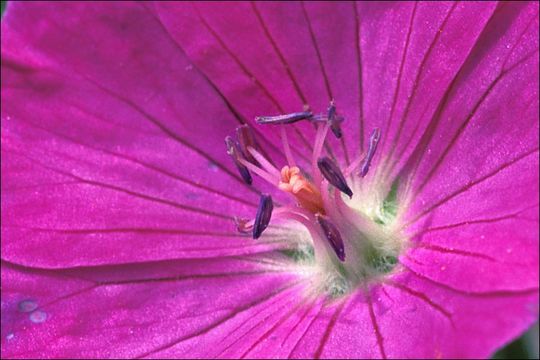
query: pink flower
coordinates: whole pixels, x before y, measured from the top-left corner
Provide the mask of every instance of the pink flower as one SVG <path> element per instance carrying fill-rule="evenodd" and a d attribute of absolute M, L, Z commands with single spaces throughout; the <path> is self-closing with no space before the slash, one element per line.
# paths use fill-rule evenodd
<path fill-rule="evenodd" d="M 538 317 L 538 2 L 393 3 L 36 3 L 12 2 L 2 22 L 2 357 L 485 357 L 524 330 Z M 256 124 L 255 117 L 302 113 L 302 120 L 288 125 Z M 254 132 L 257 144 L 248 148 L 244 132 Z"/>

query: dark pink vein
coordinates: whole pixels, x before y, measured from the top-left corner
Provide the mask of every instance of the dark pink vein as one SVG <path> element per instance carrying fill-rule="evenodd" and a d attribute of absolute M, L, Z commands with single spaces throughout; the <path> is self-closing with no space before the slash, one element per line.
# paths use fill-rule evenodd
<path fill-rule="evenodd" d="M 76 184 L 80 184 L 80 182 L 78 181 L 60 181 L 58 182 L 42 183 L 38 184 L 28 185 L 19 186 L 7 187 L 2 187 L 2 190 L 9 191 L 16 191 L 23 190 L 34 189 L 42 187 L 50 187 L 66 185 Z"/>
<path fill-rule="evenodd" d="M 296 92 L 304 104 L 308 104 L 307 98 L 305 96 L 296 78 L 284 56 L 271 34 L 268 27 L 265 22 L 261 14 L 256 5 L 256 1 L 250 1 L 251 6 L 263 30 L 266 37 L 270 43 L 273 49 L 277 55 L 282 65 L 286 71 L 289 77 Z"/>
<path fill-rule="evenodd" d="M 76 291 L 65 294 L 53 300 L 47 302 L 41 305 L 40 304 L 40 308 L 45 308 L 55 304 L 61 301 L 68 299 L 72 297 L 75 297 L 88 291 L 90 291 L 98 287 L 100 285 L 96 284 L 94 284 L 87 287 L 83 287 L 83 288 Z"/>
<path fill-rule="evenodd" d="M 227 251 L 239 249 L 246 250 L 254 248 L 258 250 L 254 253 L 252 252 L 248 255 L 251 255 L 268 252 L 269 250 L 268 248 L 264 248 L 260 250 L 256 248 L 262 245 L 279 245 L 277 249 L 286 249 L 290 247 L 290 243 L 286 241 L 280 240 L 274 240 L 272 241 L 263 241 L 243 243 L 243 244 L 232 246 L 233 245 L 223 246 L 207 246 L 203 247 L 199 245 L 194 247 L 183 247 L 179 249 L 184 253 L 191 252 L 195 252 L 199 254 L 203 251 Z M 62 231 L 64 232 L 56 232 L 58 233 L 71 234 L 69 233 L 77 234 L 77 232 Z M 184 259 L 193 259 L 194 258 L 189 257 L 181 257 Z M 20 227 L 18 228 L 24 228 L 29 230 L 33 230 L 32 228 Z M 204 236 L 204 234 L 197 233 L 196 236 Z M 200 256 L 196 256 L 194 259 L 201 259 Z M 49 231 L 47 228 L 42 231 Z M 222 258 L 222 255 L 217 257 Z M 79 232 L 84 234 L 86 232 Z M 49 232 L 55 232 L 54 230 Z M 87 232 L 90 234 L 93 232 Z"/>
<path fill-rule="evenodd" d="M 538 51 L 534 49 L 534 51 L 509 68 L 500 72 L 500 73 L 488 87 L 475 104 L 473 108 L 466 118 L 461 124 L 452 138 L 445 148 L 443 152 L 436 162 L 419 187 L 417 191 L 419 194 L 422 190 L 432 178 L 448 154 L 460 137 L 473 118 L 480 107 L 492 92 L 500 81 L 514 69 L 516 69 L 519 65 L 523 63 L 532 55 Z"/>
<path fill-rule="evenodd" d="M 208 76 L 193 62 L 189 59 L 184 50 L 176 39 L 172 35 L 169 30 L 161 20 L 158 14 L 153 13 L 150 9 L 149 12 L 156 20 L 160 27 L 175 47 L 182 55 L 184 57 L 189 60 L 190 65 L 194 67 L 198 73 L 219 97 L 236 120 L 241 124 L 246 124 L 247 122 L 244 116 L 236 109 L 225 95 L 221 91 L 214 82 L 212 82 Z M 258 140 L 266 143 L 266 145 L 272 148 L 276 154 L 281 153 L 279 149 L 273 142 L 269 141 L 268 137 L 262 135 L 258 128 L 251 128 L 256 134 Z M 264 156 L 270 160 L 270 158 L 262 148 L 261 149 Z"/>
<path fill-rule="evenodd" d="M 61 134 L 28 121 L 20 119 L 19 121 L 26 123 L 31 126 L 39 129 L 55 136 L 90 149 L 98 151 L 136 164 L 176 180 L 192 186 L 218 195 L 228 199 L 254 207 L 258 205 L 243 198 L 239 198 L 232 195 L 197 182 L 149 163 L 137 159 L 137 158 L 127 155 L 118 153 L 86 143 L 82 142 L 77 139 Z"/>
<path fill-rule="evenodd" d="M 409 22 L 408 31 L 406 37 L 404 48 L 402 55 L 398 72 L 398 76 L 397 81 L 392 100 L 391 109 L 388 120 L 388 124 L 386 128 L 387 129 L 386 133 L 388 133 L 390 130 L 394 115 L 396 107 L 398 95 L 399 91 L 401 87 L 401 82 L 405 61 L 406 61 L 409 49 L 410 39 L 413 27 L 418 2 L 414 2 L 414 5 Z M 383 149 L 388 137 L 385 133 L 381 146 Z"/>
<path fill-rule="evenodd" d="M 238 315 L 253 307 L 263 303 L 286 290 L 296 285 L 298 283 L 293 283 L 279 288 L 275 291 L 258 299 L 249 303 L 244 306 L 237 309 L 221 319 L 206 327 L 193 333 L 173 340 L 151 350 L 137 356 L 135 358 L 141 358 L 149 356 L 165 350 L 170 348 L 176 345 L 181 342 L 207 333 L 213 329 Z"/>
<path fill-rule="evenodd" d="M 285 113 L 285 111 L 276 99 L 270 92 L 255 76 L 230 48 L 225 43 L 219 35 L 210 25 L 202 15 L 196 5 L 192 4 L 193 8 L 197 14 L 198 18 L 204 26 L 212 35 L 220 45 L 239 67 L 246 76 L 253 80 L 253 81 L 276 108 L 281 113 Z M 310 149 L 311 145 L 300 131 L 293 125 L 292 127 L 297 135 L 307 148 Z M 300 152 L 294 146 L 292 149 L 305 160 L 309 161 L 304 154 Z"/>
<path fill-rule="evenodd" d="M 150 234 L 166 234 L 189 235 L 220 237 L 230 237 L 249 238 L 249 236 L 245 234 L 237 233 L 217 232 L 211 231 L 200 231 L 188 229 L 166 228 L 129 227 L 105 228 L 92 228 L 70 229 L 61 229 L 47 228 L 31 227 L 7 226 L 2 226 L 5 228 L 13 227 L 26 229 L 38 232 L 51 232 L 61 234 L 88 234 L 111 233 L 127 233 Z"/>
<path fill-rule="evenodd" d="M 458 70 L 450 82 L 437 106 L 433 115 L 427 127 L 421 137 L 419 142 L 412 153 L 404 166 L 401 170 L 399 176 L 404 172 L 410 171 L 409 181 L 412 181 L 420 164 L 422 159 L 426 152 L 425 149 L 431 141 L 436 131 L 441 119 L 441 116 L 449 101 L 462 72 L 474 52 L 474 50 L 494 17 L 499 8 L 497 8 L 490 16 L 479 35 L 475 40 L 474 44 L 470 49 L 465 60 L 461 64 Z M 395 159 L 389 172 L 390 174 L 397 163 Z"/>
<path fill-rule="evenodd" d="M 317 59 L 322 73 L 326 90 L 328 95 L 330 99 L 334 99 L 328 76 L 327 75 L 323 62 L 321 54 L 314 32 L 313 27 L 303 1 L 302 0 L 301 6 L 304 17 L 308 26 L 308 29 L 312 43 L 316 52 Z"/>
<path fill-rule="evenodd" d="M 359 87 L 358 89 L 359 99 L 358 97 L 359 105 L 359 137 L 360 151 L 363 152 L 364 142 L 364 107 L 363 84 L 363 73 L 362 62 L 361 39 L 361 24 L 356 2 L 352 2 L 355 24 L 355 42 L 356 54 L 358 73 L 358 83 Z"/>
<path fill-rule="evenodd" d="M 298 304 L 290 310 L 284 315 L 268 330 L 253 343 L 240 357 L 242 359 L 246 357 L 256 346 L 260 344 L 270 336 L 273 332 L 275 330 L 282 324 L 291 317 L 292 314 L 298 311 L 299 308 L 304 305 L 301 301 L 299 304 Z"/>
<path fill-rule="evenodd" d="M 214 37 L 219 44 L 241 69 L 247 77 L 251 78 L 255 84 L 259 87 L 264 94 L 281 113 L 285 112 L 276 99 L 270 92 L 254 75 L 230 48 L 226 45 L 224 41 L 221 37 L 210 25 L 202 15 L 196 4 L 191 4 L 196 13 L 200 21 L 204 26 L 209 33 Z"/>
<path fill-rule="evenodd" d="M 498 222 L 502 220 L 517 218 L 517 216 L 526 211 L 535 207 L 538 207 L 538 203 L 534 205 L 526 208 L 516 212 L 510 214 L 497 217 L 480 219 L 471 220 L 458 223 L 451 224 L 434 227 L 425 229 L 417 233 L 412 236 L 413 237 L 430 232 L 435 231 L 445 230 L 453 228 L 475 224 L 488 223 L 493 223 Z"/>
<path fill-rule="evenodd" d="M 450 291 L 456 293 L 468 296 L 479 297 L 489 297 L 512 296 L 527 295 L 536 293 L 539 291 L 538 287 L 531 288 L 515 289 L 507 289 L 484 291 L 467 291 L 456 288 L 452 286 L 430 278 L 429 277 L 414 270 L 402 262 L 403 267 L 416 276 L 436 286 Z"/>
<path fill-rule="evenodd" d="M 253 313 L 233 329 L 227 333 L 227 335 L 220 340 L 219 343 L 220 345 L 238 332 L 247 324 L 251 322 L 256 318 L 262 313 L 272 308 L 274 304 L 282 299 L 276 297 L 273 301 L 260 308 L 257 312 Z M 240 335 L 232 342 L 230 343 L 218 353 L 215 357 L 220 359 L 224 353 L 229 349 L 235 345 L 242 340 L 244 335 L 251 332 L 255 328 L 270 317 L 280 311 L 283 308 L 280 306 L 275 309 L 272 309 L 269 314 L 264 317 Z M 285 304 L 287 305 L 295 299 L 290 300 Z"/>
<path fill-rule="evenodd" d="M 371 295 L 368 290 L 366 293 L 366 298 L 368 306 L 369 313 L 372 324 L 376 337 L 377 344 L 382 358 L 385 359 L 387 358 L 384 347 L 384 340 L 377 322 L 373 307 L 371 296 Z"/>
<path fill-rule="evenodd" d="M 208 154 L 199 148 L 186 141 L 168 128 L 156 118 L 148 113 L 143 109 L 131 100 L 116 93 L 83 74 L 79 74 L 80 77 L 86 80 L 113 97 L 132 108 L 160 129 L 164 133 L 174 140 L 189 148 L 195 152 L 216 164 L 221 169 L 226 173 L 235 179 L 241 184 L 251 191 L 256 191 L 251 187 L 246 185 L 240 177 L 225 167 L 218 161 L 214 159 Z"/>
<path fill-rule="evenodd" d="M 83 178 L 62 170 L 57 169 L 47 165 L 43 164 L 38 161 L 23 154 L 18 154 L 18 155 L 26 158 L 41 167 L 65 176 L 79 181 L 86 184 L 94 186 L 112 190 L 142 199 L 170 206 L 176 208 L 224 219 L 229 220 L 234 220 L 234 217 L 229 215 L 224 215 L 223 213 L 215 212 L 182 204 L 169 200 L 155 197 L 113 185 Z M 18 152 L 12 151 L 13 154 Z"/>
<path fill-rule="evenodd" d="M 233 342 L 229 345 L 217 355 L 218 358 L 221 357 L 224 352 L 234 346 L 240 341 L 245 340 L 242 336 L 248 333 L 252 333 L 255 328 L 257 328 L 268 321 L 270 317 L 278 314 L 284 307 L 288 307 L 290 303 L 294 302 L 294 298 L 293 300 L 287 302 L 283 307 L 279 307 L 273 310 L 267 315 L 262 319 L 257 322 L 246 331 Z M 244 358 L 247 353 L 259 344 L 262 339 L 259 339 L 254 342 L 250 348 L 239 357 L 240 359 Z M 245 322 L 253 321 L 254 316 L 253 316 Z"/>
<path fill-rule="evenodd" d="M 419 291 L 410 288 L 406 286 L 396 282 L 392 281 L 386 281 L 385 283 L 401 290 L 409 294 L 418 298 L 429 305 L 433 308 L 439 312 L 451 322 L 452 326 L 454 326 L 453 320 L 452 318 L 452 314 L 442 306 L 438 304 L 433 301 L 425 294 Z"/>
<path fill-rule="evenodd" d="M 281 271 L 260 270 L 262 271 L 247 271 L 215 273 L 174 276 L 160 277 L 152 278 L 130 279 L 122 280 L 100 281 L 97 282 L 98 286 L 109 286 L 131 284 L 160 283 L 167 282 L 177 282 L 194 280 L 205 279 L 217 279 L 222 278 L 229 279 L 234 276 L 251 276 L 262 275 L 270 273 L 278 273 Z"/>
<path fill-rule="evenodd" d="M 288 332 L 287 334 L 283 339 L 280 346 L 282 348 L 292 334 L 300 324 L 304 321 L 308 314 L 312 311 L 314 306 L 316 302 L 316 299 L 310 303 L 309 306 L 306 307 L 306 311 L 304 312 L 300 318 Z"/>
<path fill-rule="evenodd" d="M 453 254 L 477 258 L 481 258 L 489 261 L 496 262 L 498 260 L 488 255 L 483 254 L 459 249 L 452 248 L 448 248 L 432 244 L 422 243 L 418 243 L 414 245 L 417 248 L 421 248 L 447 254 Z"/>
<path fill-rule="evenodd" d="M 283 67 L 286 71 L 298 96 L 299 96 L 304 105 L 307 105 L 308 103 L 307 99 L 300 86 L 289 64 L 271 34 L 268 27 L 264 21 L 264 19 L 261 14 L 256 5 L 256 1 L 251 1 L 252 8 L 260 24 L 267 39 L 270 43 L 274 51 L 278 57 Z M 292 124 L 292 128 L 293 128 L 296 134 L 307 148 L 311 150 L 313 149 L 312 145 L 308 142 L 300 131 L 295 124 Z M 307 159 L 303 156 L 304 160 Z"/>
<path fill-rule="evenodd" d="M 313 317 L 304 331 L 300 337 L 297 341 L 295 345 L 290 352 L 287 357 L 289 359 L 290 359 L 292 355 L 296 350 L 305 336 L 308 332 L 311 327 L 322 311 L 323 310 L 323 306 L 321 306 L 318 312 Z"/>
<path fill-rule="evenodd" d="M 305 7 L 304 1 L 302 1 L 301 4 L 302 11 L 307 24 L 311 40 L 315 50 L 321 72 L 329 99 L 334 99 L 334 97 L 327 72 L 323 62 L 321 52 L 313 28 L 312 23 Z M 348 164 L 350 163 L 349 156 L 344 138 L 341 138 L 340 141 L 346 163 Z M 335 157 L 331 149 L 325 141 L 324 145 L 327 152 L 329 153 L 331 157 L 335 159 Z"/>
<path fill-rule="evenodd" d="M 145 136 L 152 135 L 161 135 L 163 132 L 150 133 L 147 129 L 143 129 L 136 127 L 131 127 L 117 122 L 113 119 L 105 119 L 103 118 L 95 112 L 90 111 L 81 106 L 81 105 L 68 100 L 69 99 L 62 99 L 66 104 L 76 108 L 80 111 L 84 113 L 84 115 L 90 116 L 94 119 L 111 125 L 111 124 L 124 130 L 126 130 L 140 134 L 144 134 Z M 36 86 L 34 83 L 32 86 L 20 87 L 12 87 L 10 84 L 5 86 L 11 89 L 17 89 L 23 91 L 32 91 L 36 90 Z M 59 73 L 55 70 L 43 68 L 33 68 L 32 73 L 42 72 L 49 73 L 57 73 L 60 75 L 65 75 Z M 13 71 L 19 71 L 19 68 L 15 67 Z M 25 76 L 28 74 L 20 72 Z M 21 118 L 18 118 L 17 121 L 21 121 Z M 27 81 L 31 84 L 31 79 Z M 21 66 L 25 66 L 24 64 L 20 64 Z"/>
<path fill-rule="evenodd" d="M 411 95 L 408 99 L 406 107 L 398 128 L 397 132 L 393 139 L 390 151 L 388 158 L 392 158 L 393 155 L 402 130 L 409 117 L 408 115 L 413 101 L 416 97 L 417 92 L 420 78 L 424 71 L 426 63 L 432 52 L 439 38 L 443 32 L 451 15 L 454 11 L 458 3 L 454 2 L 446 15 L 442 23 L 429 46 L 427 51 L 422 60 L 419 66 L 419 70 L 416 74 L 414 81 Z"/>
<path fill-rule="evenodd" d="M 422 212 L 413 219 L 408 222 L 404 225 L 404 228 L 412 224 L 417 221 L 424 216 L 443 204 L 460 194 L 470 189 L 474 186 L 483 182 L 498 174 L 500 172 L 516 163 L 534 153 L 538 151 L 538 147 L 528 151 L 509 161 L 504 163 L 489 173 L 481 177 L 476 180 L 470 182 L 465 186 L 455 191 L 438 201 Z"/>
<path fill-rule="evenodd" d="M 321 339 L 318 347 L 314 353 L 313 358 L 318 359 L 320 358 L 326 344 L 329 338 L 344 307 L 346 303 L 344 300 L 335 310 Z"/>
<path fill-rule="evenodd" d="M 510 49 L 509 51 L 509 55 L 506 57 L 502 66 L 502 69 L 505 69 L 508 62 L 512 54 L 523 38 L 526 33 L 534 22 L 538 16 L 538 12 L 533 16 L 531 18 L 527 24 L 519 35 L 517 40 Z"/>
<path fill-rule="evenodd" d="M 83 75 L 80 76 L 102 90 L 114 98 L 127 105 L 140 114 L 172 139 L 177 142 L 195 152 L 213 163 L 227 174 L 238 181 L 242 186 L 250 191 L 257 193 L 255 189 L 246 185 L 242 179 L 235 173 L 234 173 L 206 152 L 190 143 L 167 127 L 156 118 L 131 100 L 120 95 L 105 87 L 91 79 Z"/>

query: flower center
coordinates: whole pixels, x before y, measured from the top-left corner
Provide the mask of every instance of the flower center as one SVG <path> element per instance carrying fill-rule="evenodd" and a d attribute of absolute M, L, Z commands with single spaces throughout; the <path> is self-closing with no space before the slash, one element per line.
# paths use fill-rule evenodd
<path fill-rule="evenodd" d="M 331 152 L 324 154 L 323 149 L 328 149 L 327 136 L 329 129 L 338 139 L 344 135 L 340 125 L 344 118 L 338 114 L 332 101 L 326 113 L 314 115 L 310 110 L 285 115 L 257 117 L 256 121 L 261 124 L 280 126 L 285 157 L 288 163 L 279 170 L 269 158 L 265 156 L 248 126 L 244 125 L 237 129 L 237 137 L 226 137 L 227 149 L 245 182 L 252 185 L 251 172 L 256 174 L 280 190 L 291 195 L 293 204 L 274 207 L 272 197 L 268 194 L 262 194 L 256 216 L 253 220 L 238 219 L 237 226 L 239 231 L 252 234 L 253 238 L 273 236 L 276 228 L 291 248 L 283 252 L 301 273 L 314 277 L 316 290 L 333 297 L 344 295 L 359 286 L 382 279 L 395 269 L 398 257 L 406 245 L 406 240 L 397 228 L 398 202 L 396 185 L 390 186 L 378 176 L 366 177 L 373 161 L 381 133 L 377 128 L 371 133 L 368 151 L 341 168 Z M 311 160 L 298 166 L 289 147 L 286 126 L 299 121 L 307 121 L 313 124 L 316 130 Z M 273 226 L 268 229 L 271 221 Z"/>

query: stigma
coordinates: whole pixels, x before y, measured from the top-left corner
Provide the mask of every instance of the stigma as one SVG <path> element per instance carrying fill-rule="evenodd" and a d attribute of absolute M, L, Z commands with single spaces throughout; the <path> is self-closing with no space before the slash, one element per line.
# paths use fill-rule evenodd
<path fill-rule="evenodd" d="M 307 106 L 304 111 L 269 116 L 265 115 L 256 117 L 255 122 L 262 126 L 278 127 L 286 164 L 278 164 L 265 153 L 248 125 L 242 125 L 236 132 L 236 138 L 226 137 L 227 150 L 244 181 L 253 187 L 253 174 L 272 185 L 277 193 L 286 193 L 291 201 L 287 204 L 276 206 L 268 193 L 261 195 L 257 212 L 252 220 L 246 219 L 237 220 L 237 229 L 243 233 L 251 233 L 254 239 L 262 238 L 271 224 L 297 222 L 308 231 L 316 262 L 323 273 L 332 275 L 323 276 L 338 284 L 351 283 L 357 284 L 366 279 L 372 279 L 393 269 L 402 246 L 402 242 L 389 225 L 393 219 L 387 214 L 382 220 L 373 216 L 396 204 L 385 204 L 386 196 L 371 185 L 364 186 L 369 169 L 375 166 L 377 145 L 381 136 L 380 130 L 376 127 L 371 133 L 368 150 L 364 153 L 360 152 L 351 162 L 340 163 L 332 151 L 327 137 L 330 132 L 343 143 L 346 133 L 341 126 L 345 118 L 337 111 L 336 104 L 332 100 L 325 112 L 314 113 Z M 288 127 L 299 122 L 306 122 L 314 128 L 313 144 L 308 148 L 312 155 L 298 160 L 293 155 L 293 150 L 300 154 L 297 148 L 291 147 L 288 137 Z M 289 241 L 294 242 L 296 237 L 292 233 Z M 372 211 L 374 207 L 381 211 Z"/>
<path fill-rule="evenodd" d="M 305 178 L 298 167 L 285 165 L 281 170 L 281 177 L 278 186 L 279 189 L 292 195 L 296 200 L 298 205 L 310 212 L 325 214 L 322 198 L 320 192 L 315 185 Z"/>

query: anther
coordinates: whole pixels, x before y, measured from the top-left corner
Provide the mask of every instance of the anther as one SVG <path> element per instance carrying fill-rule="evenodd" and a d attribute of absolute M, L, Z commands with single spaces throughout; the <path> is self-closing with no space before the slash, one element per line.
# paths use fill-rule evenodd
<path fill-rule="evenodd" d="M 335 252 L 340 261 L 345 262 L 345 253 L 344 244 L 340 234 L 336 226 L 330 222 L 330 220 L 325 216 L 320 214 L 316 214 L 316 219 L 323 231 L 326 238 L 330 243 L 331 246 Z"/>
<path fill-rule="evenodd" d="M 239 145 L 242 152 L 246 160 L 254 164 L 255 165 L 260 166 L 259 163 L 247 149 L 250 147 L 254 149 L 259 149 L 258 143 L 256 141 L 253 133 L 251 129 L 248 125 L 243 125 L 237 128 L 236 127 L 236 132 Z"/>
<path fill-rule="evenodd" d="M 361 177 L 365 177 L 367 174 L 369 169 L 377 147 L 380 137 L 380 133 L 381 135 L 380 129 L 376 128 L 372 132 L 370 136 L 370 140 L 367 154 L 362 163 L 359 174 Z"/>
<path fill-rule="evenodd" d="M 252 178 L 247 167 L 242 164 L 239 160 L 243 158 L 243 154 L 237 141 L 228 135 L 225 139 L 225 141 L 227 148 L 227 152 L 232 158 L 239 171 L 242 178 L 248 185 L 252 185 Z"/>
<path fill-rule="evenodd" d="M 271 196 L 267 194 L 262 194 L 260 200 L 255 220 L 253 227 L 253 238 L 255 239 L 259 238 L 262 233 L 267 227 L 270 221 L 273 209 L 273 202 Z"/>
<path fill-rule="evenodd" d="M 342 131 L 340 125 L 340 123 L 344 121 L 344 117 L 336 115 L 336 107 L 334 101 L 332 100 L 327 110 L 327 118 L 330 123 L 330 128 L 333 133 L 338 139 L 342 137 Z"/>
<path fill-rule="evenodd" d="M 327 116 L 329 120 L 333 119 L 336 114 L 336 108 L 335 104 L 333 100 L 331 100 L 330 104 L 327 110 Z"/>
<path fill-rule="evenodd" d="M 352 198 L 353 193 L 346 182 L 345 178 L 338 166 L 328 157 L 325 156 L 318 159 L 317 164 L 319 169 L 321 173 L 328 182 L 337 188 L 342 192 L 346 194 L 351 198 Z"/>
<path fill-rule="evenodd" d="M 299 112 L 281 115 L 275 116 L 260 116 L 255 118 L 256 122 L 260 124 L 289 124 L 297 122 L 302 120 L 311 119 L 314 114 L 310 111 L 302 111 L 304 112 Z"/>

